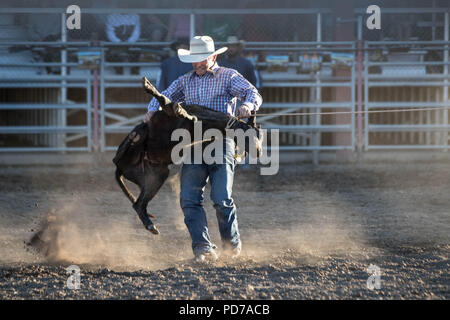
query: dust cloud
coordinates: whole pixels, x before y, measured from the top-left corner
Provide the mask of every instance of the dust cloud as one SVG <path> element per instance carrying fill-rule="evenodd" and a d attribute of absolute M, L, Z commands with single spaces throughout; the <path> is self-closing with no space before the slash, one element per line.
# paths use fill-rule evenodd
<path fill-rule="evenodd" d="M 279 260 L 283 256 L 288 258 L 291 254 L 296 256 L 296 263 L 314 263 L 332 256 L 341 256 L 352 254 L 354 258 L 363 252 L 366 241 L 357 223 L 348 224 L 339 213 L 344 211 L 351 215 L 351 209 L 346 203 L 339 200 L 329 198 L 326 203 L 316 207 L 304 207 L 290 212 L 286 210 L 284 219 L 289 220 L 294 216 L 303 216 L 302 222 L 295 219 L 284 225 L 279 225 L 269 222 L 262 230 L 242 235 L 248 257 L 257 262 L 267 262 Z"/>
<path fill-rule="evenodd" d="M 157 216 L 156 223 L 161 219 L 161 235 L 155 236 L 147 232 L 143 227 L 127 199 L 119 193 L 112 195 L 102 194 L 99 203 L 92 203 L 96 196 L 85 193 L 76 194 L 61 203 L 54 204 L 52 209 L 44 217 L 37 232 L 32 237 L 30 243 L 50 263 L 58 263 L 103 266 L 116 269 L 163 269 L 192 260 L 191 241 L 184 222 L 184 217 L 179 204 L 180 181 L 179 168 L 175 168 L 167 180 L 165 188 L 159 192 L 149 205 L 149 211 Z M 350 228 L 340 217 L 339 213 L 345 210 L 350 213 L 351 207 L 338 198 L 329 200 L 318 207 L 306 207 L 292 211 L 292 205 L 285 209 L 288 214 L 270 219 L 264 218 L 264 223 L 258 226 L 255 231 L 250 221 L 246 220 L 245 211 L 249 209 L 247 206 L 237 212 L 243 244 L 242 256 L 238 262 L 246 261 L 260 263 L 269 263 L 292 253 L 305 262 L 312 263 L 330 255 L 347 254 L 361 249 L 361 241 L 356 236 L 355 223 Z M 215 213 L 210 199 L 206 199 L 205 204 L 212 241 L 220 246 L 220 240 Z M 273 204 L 281 211 L 287 202 L 281 201 Z M 322 196 L 317 191 L 307 197 L 318 199 Z M 119 208 L 114 207 L 120 199 L 120 214 L 114 214 Z M 131 190 L 136 194 L 138 190 L 128 181 Z M 295 218 L 287 225 L 279 221 Z M 205 191 L 205 199 L 210 192 L 209 185 Z M 223 260 L 225 264 L 231 264 L 236 262 Z M 254 210 L 259 208 L 253 204 L 250 208 Z M 301 222 L 296 218 L 303 216 Z"/>
<path fill-rule="evenodd" d="M 236 175 L 233 197 L 238 207 L 238 219 L 243 247 L 241 258 L 234 262 L 221 258 L 219 265 L 263 263 L 268 264 L 284 259 L 285 264 L 315 263 L 331 257 L 351 255 L 351 259 L 365 259 L 381 250 L 410 245 L 425 246 L 448 243 L 448 180 L 440 166 L 417 177 L 417 165 L 410 168 L 402 165 L 403 171 L 394 166 L 388 172 L 386 167 L 371 167 L 367 170 L 341 172 L 341 167 L 324 168 L 317 172 L 295 173 L 287 172 L 276 177 L 262 178 L 243 172 Z M 29 241 L 33 236 L 29 229 L 36 230 L 33 247 L 38 249 L 36 255 L 41 262 L 81 264 L 131 270 L 142 269 L 152 270 L 169 268 L 192 261 L 191 241 L 179 202 L 179 167 L 175 169 L 155 198 L 150 202 L 148 210 L 156 216 L 155 222 L 161 232 L 157 237 L 146 231 L 134 210 L 115 182 L 111 168 L 91 168 L 88 173 L 82 168 L 55 167 L 51 168 L 11 169 L 7 172 L 0 211 L 0 263 L 27 263 L 36 262 L 21 248 L 22 240 Z M 205 207 L 211 239 L 221 250 L 221 243 L 214 209 L 209 198 L 209 185 L 205 191 Z M 127 182 L 134 195 L 138 192 L 137 187 Z M 37 229 L 30 220 L 41 221 Z M 39 201 L 39 208 L 32 204 Z"/>
<path fill-rule="evenodd" d="M 37 253 L 44 256 L 48 263 L 61 264 L 91 265 L 119 269 L 160 269 L 170 267 L 174 261 L 186 258 L 183 250 L 177 250 L 164 245 L 167 236 L 160 237 L 151 235 L 139 223 L 132 214 L 121 217 L 106 217 L 81 201 L 74 200 L 50 211 L 40 224 L 38 231 L 34 233 L 29 242 L 31 246 L 37 249 Z"/>

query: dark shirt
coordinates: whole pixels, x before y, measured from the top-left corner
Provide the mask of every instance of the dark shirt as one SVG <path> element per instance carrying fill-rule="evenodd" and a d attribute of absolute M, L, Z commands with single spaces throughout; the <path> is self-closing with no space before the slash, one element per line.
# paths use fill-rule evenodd
<path fill-rule="evenodd" d="M 223 58 L 219 60 L 218 59 L 218 64 L 225 67 L 237 70 L 237 71 L 241 74 L 251 83 L 256 87 L 257 86 L 257 82 L 255 69 L 252 63 L 247 59 L 243 57 L 239 56 L 238 56 L 234 59 L 232 59 L 228 57 Z"/>
<path fill-rule="evenodd" d="M 193 70 L 192 64 L 188 63 L 184 63 L 180 61 L 178 57 L 172 57 L 166 59 L 162 61 L 161 66 L 161 74 L 158 86 L 158 90 L 161 92 L 168 88 L 171 83 L 177 79 L 182 75 L 186 74 L 188 72 Z"/>

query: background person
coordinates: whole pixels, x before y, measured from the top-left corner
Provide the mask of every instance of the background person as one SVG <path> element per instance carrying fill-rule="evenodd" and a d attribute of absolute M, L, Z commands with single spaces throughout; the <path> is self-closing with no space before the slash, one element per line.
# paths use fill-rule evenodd
<path fill-rule="evenodd" d="M 240 73 L 251 83 L 256 87 L 257 85 L 257 76 L 255 68 L 251 61 L 242 56 L 242 52 L 244 45 L 244 41 L 239 39 L 235 36 L 231 36 L 227 38 L 227 44 L 228 50 L 226 54 L 223 58 L 219 59 L 218 61 L 222 66 L 234 69 Z"/>
<path fill-rule="evenodd" d="M 157 88 L 160 92 L 168 88 L 171 83 L 181 76 L 192 70 L 192 66 L 193 65 L 181 62 L 177 56 L 172 56 L 162 61 L 161 66 L 161 74 L 158 83 Z M 188 49 L 188 39 L 183 39 L 185 40 L 176 41 L 171 44 L 171 49 L 176 53 L 178 49 Z"/>
<path fill-rule="evenodd" d="M 139 38 L 140 34 L 140 20 L 139 15 L 135 14 L 121 14 L 116 13 L 108 15 L 106 23 L 106 29 L 107 37 L 109 41 L 118 43 L 121 42 L 128 42 L 132 43 L 136 42 Z"/>
<path fill-rule="evenodd" d="M 122 43 L 124 42 L 133 43 L 137 42 L 140 36 L 140 19 L 138 14 L 121 14 L 115 13 L 107 15 L 106 24 L 106 33 L 108 41 L 116 43 Z M 112 62 L 137 62 L 138 60 L 139 54 L 134 52 L 130 52 L 127 47 L 120 47 L 115 48 L 111 47 L 108 51 L 108 60 Z M 139 74 L 139 68 L 134 66 L 131 70 L 131 74 Z M 115 67 L 116 73 L 123 74 L 123 67 Z"/>
<path fill-rule="evenodd" d="M 227 45 L 228 49 L 226 53 L 223 58 L 219 60 L 220 65 L 237 70 L 240 73 L 251 83 L 257 88 L 260 89 L 260 85 L 261 83 L 258 72 L 255 68 L 252 62 L 244 57 L 242 53 L 245 43 L 243 40 L 239 40 L 236 36 L 229 36 L 227 39 Z M 249 168 L 249 157 L 248 154 L 243 162 L 241 162 L 243 168 Z"/>

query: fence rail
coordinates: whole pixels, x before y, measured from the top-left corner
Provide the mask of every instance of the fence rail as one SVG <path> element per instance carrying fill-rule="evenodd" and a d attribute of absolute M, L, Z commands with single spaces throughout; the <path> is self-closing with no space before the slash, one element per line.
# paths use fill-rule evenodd
<path fill-rule="evenodd" d="M 0 111 L 24 111 L 22 115 L 28 124 L 24 125 L 0 125 L 0 136 L 3 135 L 4 139 L 8 141 L 8 136 L 15 135 L 24 135 L 31 136 L 32 143 L 37 144 L 44 144 L 43 146 L 13 147 L 6 146 L 0 148 L 0 152 L 24 152 L 47 151 L 86 151 L 90 152 L 92 150 L 91 129 L 91 101 L 89 98 L 91 95 L 91 80 L 88 76 L 83 83 L 66 83 L 63 87 L 80 88 L 85 90 L 86 98 L 86 102 L 81 104 L 62 103 L 60 94 L 58 97 L 59 103 L 0 103 Z M 3 83 L 8 80 L 0 77 L 0 88 L 25 88 L 29 87 L 50 88 L 61 89 L 61 84 L 39 82 L 39 86 L 34 86 L 27 82 L 23 83 Z M 85 125 L 78 126 L 74 125 L 67 125 L 65 118 L 69 110 L 83 110 L 85 113 Z M 82 138 L 86 138 L 86 144 L 82 147 L 71 147 L 66 145 L 66 142 L 76 140 Z M 34 81 L 37 79 L 27 79 L 25 77 L 22 81 Z M 41 139 L 36 139 L 36 135 L 41 135 Z M 41 114 L 37 114 L 32 111 L 41 111 Z M 78 134 L 75 136 L 68 136 L 68 134 Z"/>

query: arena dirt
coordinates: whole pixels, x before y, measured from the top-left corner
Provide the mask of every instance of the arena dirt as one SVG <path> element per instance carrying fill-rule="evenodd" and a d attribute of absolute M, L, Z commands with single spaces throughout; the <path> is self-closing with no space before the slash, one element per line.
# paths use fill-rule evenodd
<path fill-rule="evenodd" d="M 158 237 L 145 230 L 129 202 L 114 180 L 114 166 L 109 163 L 87 165 L 33 166 L 4 166 L 0 168 L 0 299 L 320 299 L 449 299 L 450 203 L 450 164 L 442 162 L 427 163 L 380 163 L 312 166 L 308 164 L 282 165 L 276 176 L 260 176 L 257 167 L 237 169 L 233 196 L 238 208 L 238 217 L 243 246 L 242 256 L 234 261 L 223 256 L 215 264 L 197 264 L 193 262 L 189 235 L 183 221 L 178 198 L 179 185 L 176 171 L 149 206 L 161 233 Z M 67 276 L 65 268 L 74 263 L 81 268 L 81 289 L 72 291 L 66 287 Z M 208 189 L 205 201 L 211 238 L 220 247 L 218 228 Z M 378 266 L 381 273 L 380 289 L 370 290 L 367 286 L 369 265 Z M 41 251 L 28 244 L 38 232 Z M 137 189 L 128 183 L 136 195 Z"/>

